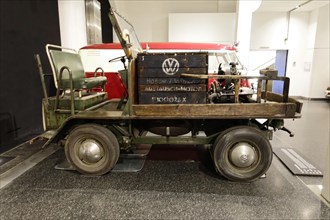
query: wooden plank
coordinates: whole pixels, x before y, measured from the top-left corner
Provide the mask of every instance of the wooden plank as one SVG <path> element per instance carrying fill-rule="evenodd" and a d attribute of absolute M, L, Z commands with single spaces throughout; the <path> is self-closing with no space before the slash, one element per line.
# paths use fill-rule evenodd
<path fill-rule="evenodd" d="M 139 88 L 139 92 L 172 92 L 170 93 L 177 92 L 185 92 L 189 93 L 194 92 L 205 92 L 206 95 L 206 85 L 204 84 L 185 85 L 176 84 L 178 85 L 140 85 Z"/>
<path fill-rule="evenodd" d="M 178 70 L 170 74 L 169 73 L 165 73 L 162 67 L 162 66 L 155 68 L 147 68 L 139 66 L 137 68 L 138 74 L 140 78 L 143 77 L 165 78 L 169 77 L 170 78 L 182 77 L 181 76 L 182 73 L 197 74 L 207 74 L 207 68 L 203 67 L 182 67 L 178 68 Z"/>
<path fill-rule="evenodd" d="M 133 113 L 137 116 L 148 118 L 167 118 L 165 117 L 174 118 L 215 118 L 219 119 L 224 118 L 233 118 L 231 119 L 240 118 L 295 118 L 296 105 L 292 103 L 249 103 L 239 104 L 234 104 L 191 104 L 179 105 L 181 104 L 163 105 L 160 104 L 156 105 L 133 105 Z"/>
<path fill-rule="evenodd" d="M 261 99 L 262 87 L 262 82 L 259 78 L 257 86 L 257 103 L 261 103 Z"/>
<path fill-rule="evenodd" d="M 160 109 L 165 105 L 160 105 L 163 104 L 205 104 L 206 102 L 206 93 L 204 92 L 182 92 L 178 93 L 158 92 L 143 92 L 139 94 L 139 103 L 144 104 L 157 104 L 152 106 L 154 106 L 154 108 L 160 108 Z"/>
<path fill-rule="evenodd" d="M 234 80 L 235 88 L 235 103 L 239 103 L 239 92 L 240 84 L 240 80 Z"/>
<path fill-rule="evenodd" d="M 139 77 L 154 77 L 158 78 L 175 77 L 180 77 L 181 73 L 198 74 L 208 74 L 208 64 L 207 53 L 158 53 L 156 54 L 139 54 L 137 58 L 137 69 Z"/>
<path fill-rule="evenodd" d="M 208 75 L 200 74 L 201 75 L 195 74 L 183 73 L 182 72 L 181 77 L 186 78 L 206 79 L 249 79 L 268 80 L 276 80 L 287 81 L 288 77 L 280 77 L 262 76 L 252 76 L 234 75 L 220 75 L 206 74 Z"/>
<path fill-rule="evenodd" d="M 148 77 L 146 78 L 139 78 L 139 80 L 138 80 L 140 85 L 155 85 L 174 84 L 181 84 L 185 85 L 196 84 L 206 84 L 208 80 L 204 79 L 200 79 L 182 78 L 171 78 L 173 77 L 165 78 L 160 78 Z"/>
<path fill-rule="evenodd" d="M 162 68 L 163 63 L 166 59 L 170 58 L 174 59 L 178 61 L 180 67 L 187 67 L 191 68 L 198 67 L 207 67 L 208 65 L 208 54 L 206 53 L 189 53 L 185 52 L 187 53 L 158 53 L 138 54 L 137 61 L 138 67 L 151 68 Z"/>
<path fill-rule="evenodd" d="M 138 98 L 136 94 L 138 85 L 137 86 L 136 72 L 135 65 L 135 61 L 134 59 L 130 62 L 132 62 L 130 68 L 131 71 L 129 73 L 130 75 L 128 77 L 128 89 L 129 99 L 131 100 L 132 104 L 138 103 Z"/>
<path fill-rule="evenodd" d="M 267 97 L 268 101 L 279 102 L 279 103 L 284 102 L 285 97 L 282 96 L 282 95 L 270 92 L 267 92 Z M 303 104 L 303 103 L 293 98 L 288 98 L 288 102 L 293 103 L 296 105 L 296 111 L 297 113 L 301 113 L 302 108 Z M 262 92 L 261 97 L 262 98 L 266 97 L 265 96 L 265 92 Z"/>

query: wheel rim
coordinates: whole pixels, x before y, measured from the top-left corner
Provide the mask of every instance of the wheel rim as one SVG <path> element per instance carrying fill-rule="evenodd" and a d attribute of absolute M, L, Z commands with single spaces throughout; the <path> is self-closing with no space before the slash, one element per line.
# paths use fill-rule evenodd
<path fill-rule="evenodd" d="M 104 157 L 104 150 L 101 144 L 95 140 L 93 139 L 84 139 L 86 140 L 82 140 L 76 144 L 77 149 L 78 153 L 78 157 L 80 160 L 82 162 L 89 165 L 91 164 L 95 164 L 102 160 Z"/>
<path fill-rule="evenodd" d="M 235 144 L 230 151 L 228 157 L 229 155 L 229 160 L 231 163 L 233 165 L 238 168 L 247 168 L 256 163 L 259 159 L 258 153 L 257 153 L 255 149 L 250 143 L 246 142 L 240 142 L 236 144 Z"/>

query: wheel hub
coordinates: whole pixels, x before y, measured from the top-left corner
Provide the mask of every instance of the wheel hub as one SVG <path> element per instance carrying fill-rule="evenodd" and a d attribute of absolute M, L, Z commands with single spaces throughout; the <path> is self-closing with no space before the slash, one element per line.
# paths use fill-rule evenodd
<path fill-rule="evenodd" d="M 83 141 L 79 147 L 78 151 L 79 157 L 81 160 L 87 163 L 96 163 L 102 159 L 104 155 L 104 153 L 103 149 L 99 143 L 94 140 L 90 139 L 87 139 Z"/>
<path fill-rule="evenodd" d="M 229 156 L 230 161 L 236 166 L 241 168 L 245 168 L 250 166 L 256 161 L 257 157 L 256 153 L 253 147 L 249 143 L 245 142 L 240 142 L 234 146 Z"/>

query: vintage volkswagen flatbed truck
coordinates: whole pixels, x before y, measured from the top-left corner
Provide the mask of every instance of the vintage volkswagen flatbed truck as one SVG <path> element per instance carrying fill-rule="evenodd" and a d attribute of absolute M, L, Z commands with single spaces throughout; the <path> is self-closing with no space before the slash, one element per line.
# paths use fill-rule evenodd
<path fill-rule="evenodd" d="M 115 12 L 111 10 L 109 17 L 125 52 L 128 63 L 126 71 L 127 77 L 128 98 L 108 100 L 103 92 L 93 93 L 75 92 L 77 84 L 75 74 L 77 64 L 74 58 L 69 58 L 62 48 L 57 55 L 51 51 L 49 57 L 54 71 L 57 76 L 58 92 L 56 97 L 44 97 L 43 102 L 43 116 L 46 129 L 56 129 L 54 134 L 45 145 L 64 141 L 66 158 L 76 170 L 84 174 L 101 175 L 111 171 L 116 164 L 121 152 L 132 150 L 136 145 L 145 144 L 206 145 L 209 149 L 217 172 L 230 180 L 243 182 L 256 180 L 268 170 L 272 160 L 272 148 L 269 141 L 272 137 L 273 130 L 284 129 L 283 119 L 292 119 L 300 117 L 302 103 L 289 97 L 289 78 L 276 76 L 276 71 L 266 70 L 259 76 L 244 76 L 232 74 L 208 75 L 207 70 L 207 53 L 146 53 L 136 49 L 131 25 Z M 255 94 L 243 94 L 240 89 L 240 80 L 255 78 L 258 82 Z M 267 84 L 274 80 L 283 81 L 283 94 L 275 94 L 267 90 Z M 207 81 L 210 77 L 231 87 L 230 91 L 226 88 L 218 88 L 211 91 L 207 88 Z M 70 90 L 68 95 L 65 91 L 60 97 L 60 91 Z M 68 89 L 63 88 L 64 84 L 68 84 Z M 156 135 L 146 135 L 147 131 Z M 57 62 L 58 57 L 62 62 Z M 68 76 L 65 80 L 64 74 Z"/>

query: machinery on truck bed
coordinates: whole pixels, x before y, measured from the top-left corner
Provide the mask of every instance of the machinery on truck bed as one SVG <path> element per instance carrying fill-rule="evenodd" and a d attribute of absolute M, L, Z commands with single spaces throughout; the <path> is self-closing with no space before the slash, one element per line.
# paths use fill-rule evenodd
<path fill-rule="evenodd" d="M 264 70 L 260 76 L 243 76 L 236 73 L 235 62 L 231 64 L 229 74 L 219 68 L 219 74 L 208 74 L 208 52 L 173 52 L 151 53 L 142 51 L 132 25 L 111 9 L 109 16 L 126 56 L 120 58 L 128 61 L 123 80 L 127 87 L 128 95 L 119 99 L 108 100 L 103 88 L 105 81 L 101 67 L 96 69 L 93 77 L 85 79 L 79 54 L 53 45 L 47 45 L 47 50 L 57 84 L 57 97 L 47 97 L 46 91 L 43 101 L 43 111 L 45 128 L 57 130 L 45 145 L 64 141 L 66 158 L 76 170 L 84 174 L 101 175 L 111 171 L 116 164 L 121 152 L 132 150 L 136 145 L 144 144 L 206 145 L 209 149 L 216 171 L 228 179 L 235 181 L 253 181 L 263 175 L 268 169 L 272 161 L 272 148 L 269 141 L 272 137 L 273 130 L 284 129 L 283 118 L 299 118 L 302 107 L 301 103 L 289 97 L 289 77 L 278 77 L 275 70 Z M 258 81 L 256 94 L 246 93 L 241 90 L 241 80 L 254 79 Z M 267 83 L 273 80 L 280 80 L 284 82 L 283 94 L 277 94 L 267 91 Z M 207 82 L 213 78 L 214 85 L 210 89 Z M 100 88 L 96 93 L 94 87 Z M 41 74 L 41 65 L 38 61 Z M 146 135 L 147 132 L 155 135 Z M 257 119 L 263 119 L 262 123 Z"/>

